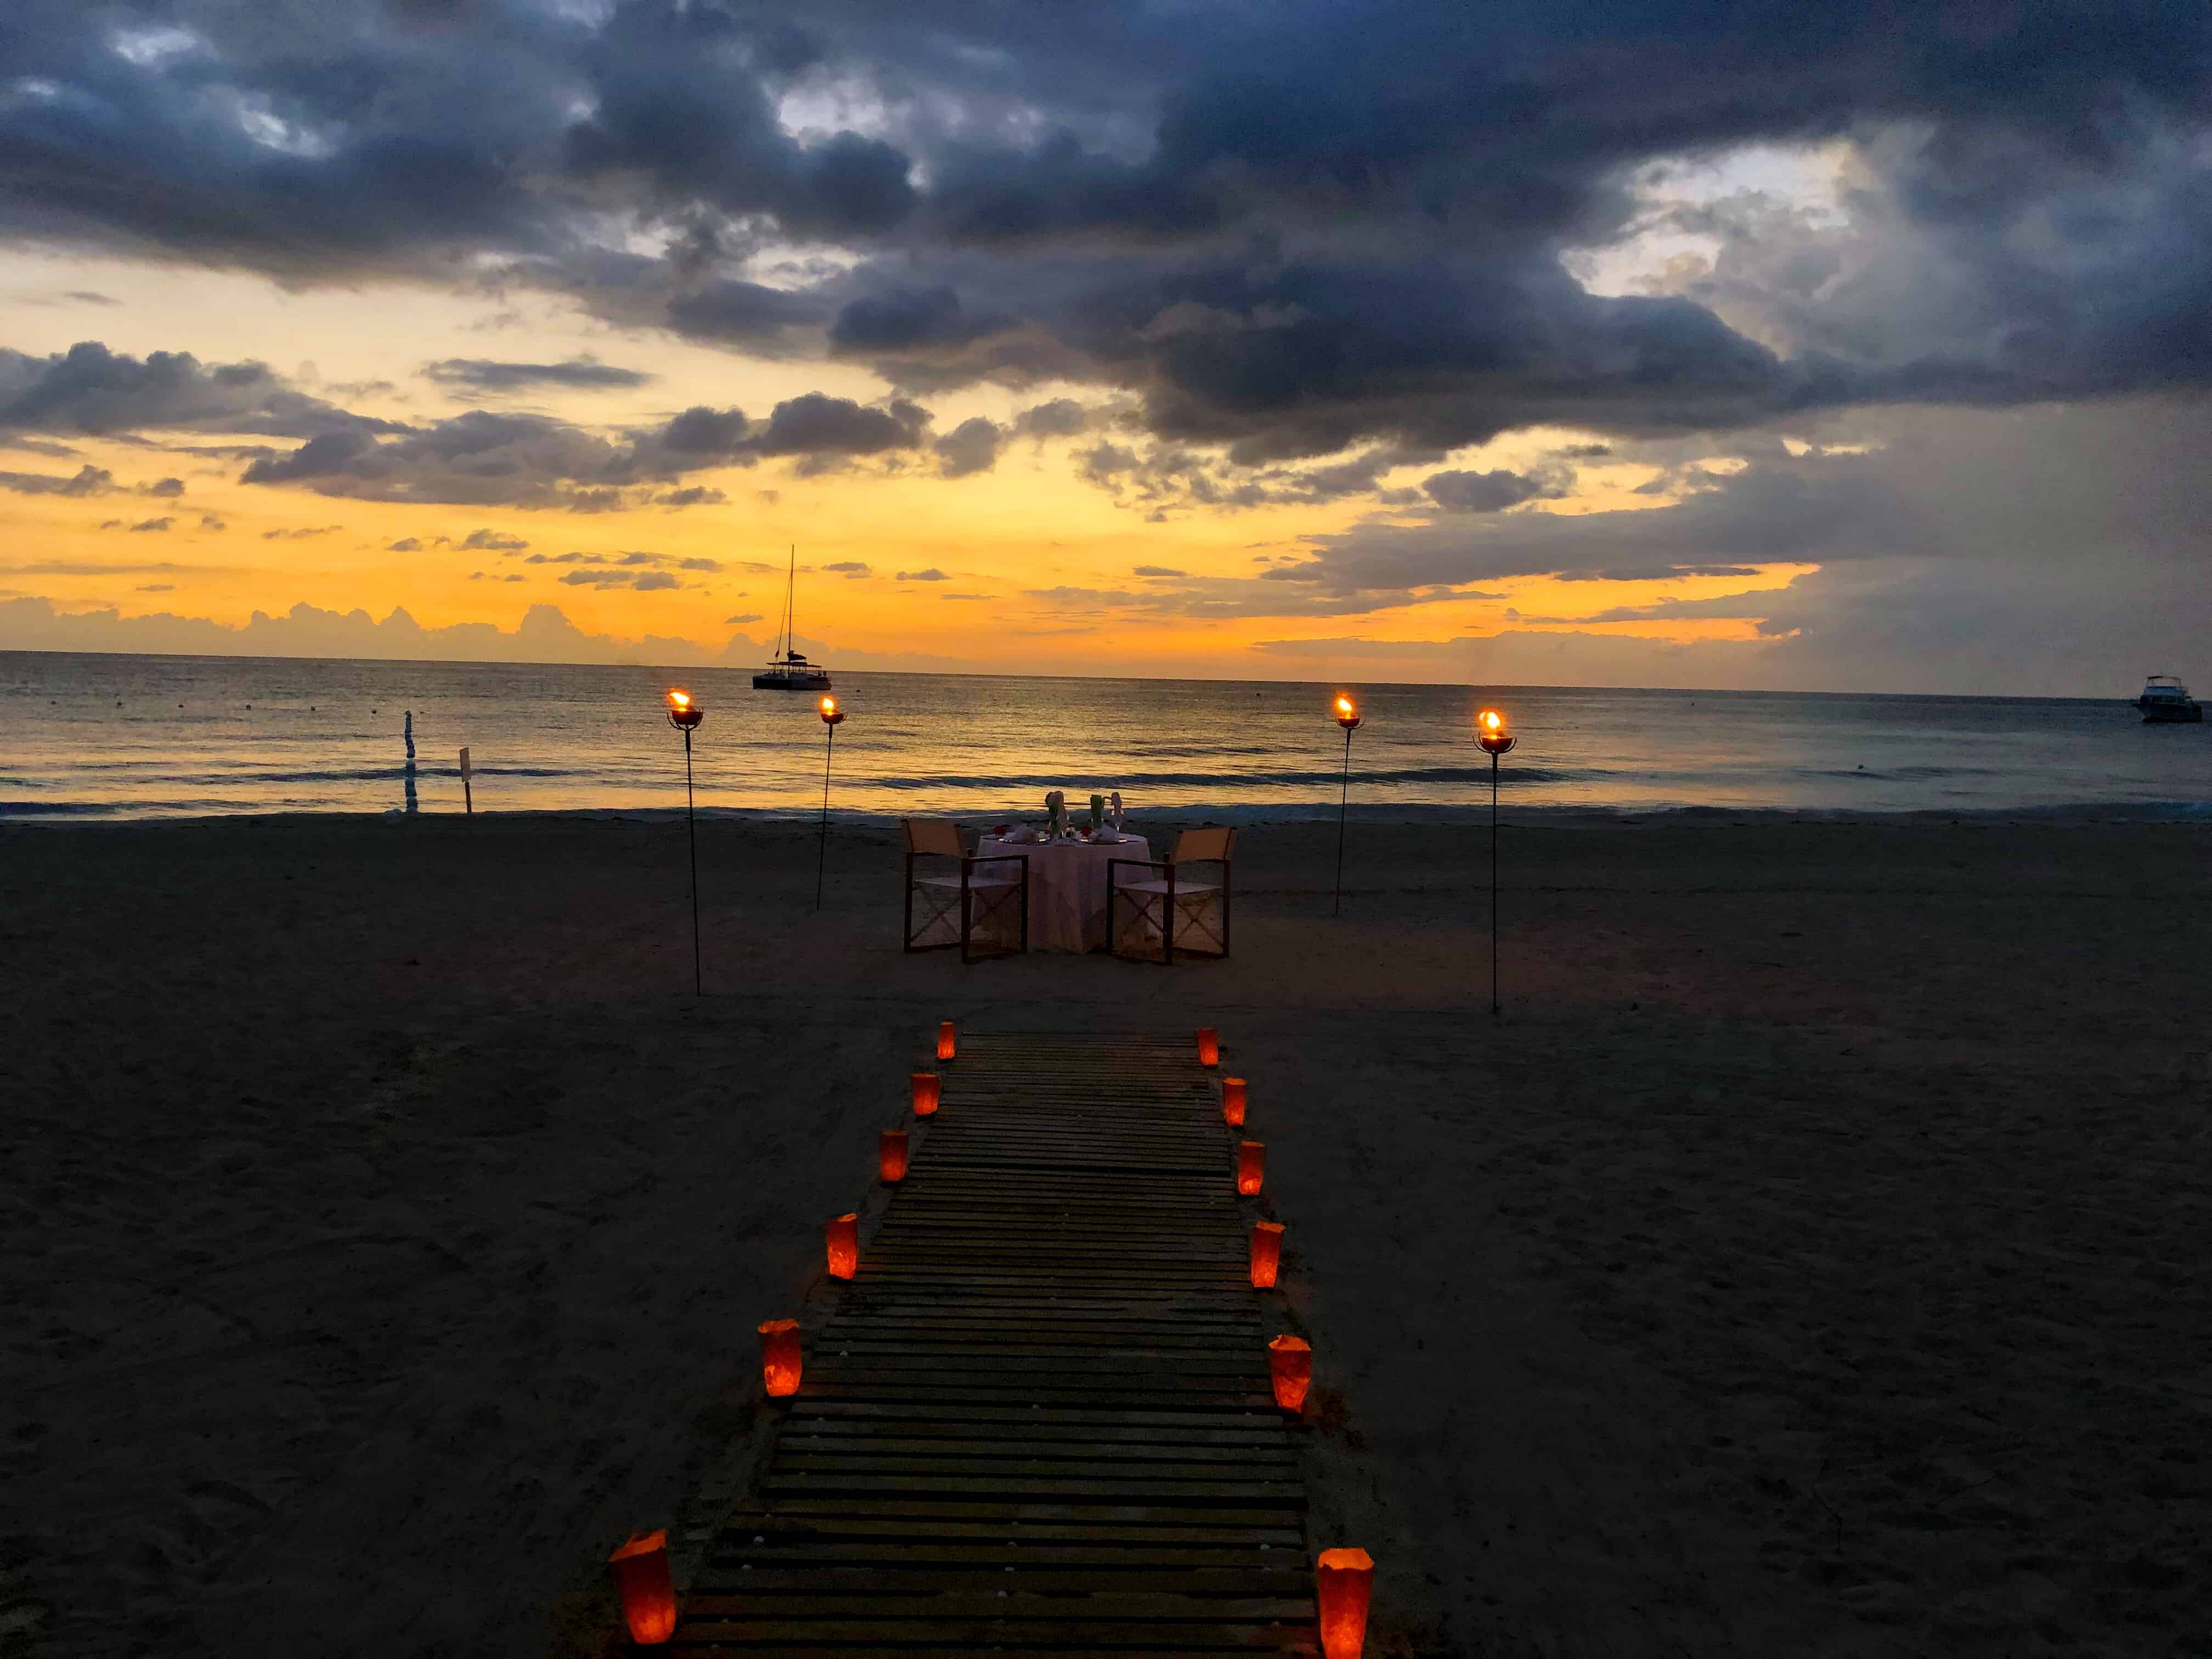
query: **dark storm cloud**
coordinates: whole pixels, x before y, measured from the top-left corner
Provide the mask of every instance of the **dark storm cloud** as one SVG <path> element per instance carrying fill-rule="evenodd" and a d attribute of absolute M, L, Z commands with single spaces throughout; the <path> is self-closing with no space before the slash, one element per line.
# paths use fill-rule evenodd
<path fill-rule="evenodd" d="M 422 371 L 425 377 L 445 386 L 472 392 L 495 393 L 548 386 L 586 390 L 638 388 L 653 383 L 655 375 L 601 362 L 585 356 L 556 363 L 538 363 L 495 360 L 453 358 L 429 363 Z"/>
<path fill-rule="evenodd" d="M 1063 379 L 1121 389 L 1159 441 L 1229 449 L 1237 465 L 1263 469 L 1375 445 L 1448 448 L 1546 421 L 1637 437 L 1743 425 L 1852 402 L 2008 402 L 2212 385 L 2212 198 L 2204 149 L 2212 11 L 2198 0 L 1866 8 L 1840 0 L 1568 0 L 1544 8 L 1473 7 L 1451 0 L 1372 7 L 938 6 L 924 28 L 884 0 L 828 0 L 785 12 L 643 0 L 606 6 L 182 7 L 139 14 L 56 0 L 15 0 L 0 40 L 0 225 L 18 237 L 253 268 L 301 283 L 381 275 L 544 285 L 617 320 L 786 356 L 811 345 L 877 366 L 902 392 Z M 1595 297 L 1564 273 L 1562 251 L 1603 247 L 1643 223 L 1632 174 L 1653 160 L 1846 137 L 1864 163 L 1844 228 L 1729 206 L 1710 210 L 1721 256 L 1675 293 Z M 328 415 L 296 407 L 231 429 L 321 441 Z M 754 254 L 823 247 L 796 287 L 767 287 Z M 333 480 L 370 453 L 324 448 L 298 475 Z M 160 423 L 88 410 L 42 430 Z M 919 447 L 913 434 L 870 448 L 831 443 L 817 458 Z M 0 362 L 0 411 L 17 397 Z"/>

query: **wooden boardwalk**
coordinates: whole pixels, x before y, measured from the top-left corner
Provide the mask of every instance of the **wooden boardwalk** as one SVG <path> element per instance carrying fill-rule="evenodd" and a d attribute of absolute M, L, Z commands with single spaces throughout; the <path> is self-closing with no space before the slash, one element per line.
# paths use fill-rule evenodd
<path fill-rule="evenodd" d="M 1232 1182 L 1234 1138 L 1222 1125 L 1214 1074 L 1199 1066 L 1191 1040 L 961 1035 L 959 1060 L 944 1066 L 943 1101 L 830 1322 L 806 1334 L 805 1373 L 755 1499 L 723 1524 L 684 1600 L 677 1651 L 778 1655 L 1187 1655 L 1318 1652 L 1296 1429 L 1273 1405 L 1265 1344 L 1276 1332 L 1246 1272 L 1246 1232 Z"/>

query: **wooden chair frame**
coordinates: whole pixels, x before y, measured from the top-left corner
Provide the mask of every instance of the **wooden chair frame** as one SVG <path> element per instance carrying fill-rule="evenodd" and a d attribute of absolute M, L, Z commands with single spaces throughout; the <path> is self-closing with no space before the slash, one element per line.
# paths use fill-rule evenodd
<path fill-rule="evenodd" d="M 1211 828 L 1181 831 L 1168 858 L 1159 860 L 1109 860 L 1108 865 L 1108 949 L 1120 956 L 1115 905 L 1122 890 L 1117 871 L 1123 866 L 1165 872 L 1160 965 L 1171 966 L 1179 947 L 1175 944 L 1177 915 L 1176 873 L 1179 868 L 1209 864 L 1219 866 L 1218 892 L 1221 904 L 1220 951 L 1216 951 L 1180 947 L 1182 956 L 1221 960 L 1230 955 L 1232 903 L 1234 828 Z M 1201 849 L 1218 848 L 1185 853 L 1186 842 Z"/>
<path fill-rule="evenodd" d="M 963 965 L 1007 955 L 1026 953 L 1029 948 L 1028 860 L 1024 854 L 1004 854 L 985 857 L 927 846 L 917 846 L 916 820 L 901 821 L 906 844 L 902 942 L 905 953 L 919 953 L 958 947 Z M 918 857 L 957 857 L 960 869 L 959 939 L 933 945 L 915 945 L 913 921 L 915 861 Z M 978 953 L 973 945 L 975 905 L 975 872 L 980 866 L 1013 863 L 1018 866 L 1018 879 L 1009 885 L 1012 901 L 1019 904 L 1020 945 Z M 924 841 L 936 839 L 927 832 L 941 826 L 922 823 Z M 957 826 L 942 825 L 951 831 L 956 845 L 958 840 Z M 1002 897 L 993 910 L 1010 901 Z"/>

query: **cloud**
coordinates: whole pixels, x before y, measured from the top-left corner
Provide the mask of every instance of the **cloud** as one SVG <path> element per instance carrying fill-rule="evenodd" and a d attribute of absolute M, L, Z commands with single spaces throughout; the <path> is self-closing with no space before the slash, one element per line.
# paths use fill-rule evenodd
<path fill-rule="evenodd" d="M 1572 475 L 1561 481 L 1498 469 L 1491 471 L 1448 471 L 1431 474 L 1423 483 L 1423 490 L 1440 507 L 1453 512 L 1496 513 L 1531 500 L 1563 496 Z"/>
<path fill-rule="evenodd" d="M 933 567 L 912 573 L 902 571 L 896 573 L 897 581 L 935 582 L 951 580 L 945 572 Z"/>
<path fill-rule="evenodd" d="M 166 592 L 174 591 L 174 585 L 170 583 L 153 583 L 138 585 L 134 588 L 134 592 Z"/>
<path fill-rule="evenodd" d="M 695 506 L 726 504 L 728 498 L 721 489 L 709 487 L 693 486 L 655 494 L 650 497 L 651 504 L 673 509 L 681 509 Z"/>
<path fill-rule="evenodd" d="M 546 387 L 575 390 L 634 389 L 652 384 L 657 377 L 649 374 L 605 364 L 587 355 L 550 364 L 477 358 L 451 358 L 428 363 L 422 371 L 424 377 L 451 389 L 470 392 L 495 394 Z"/>
<path fill-rule="evenodd" d="M 189 353 L 156 351 L 142 359 L 113 351 L 100 342 L 83 342 L 62 353 L 41 358 L 0 348 L 0 429 L 100 436 L 158 429 L 306 438 L 334 432 L 362 434 L 403 429 L 391 423 L 361 416 L 293 389 L 264 365 L 250 362 L 207 367 Z"/>
<path fill-rule="evenodd" d="M 108 493 L 116 488 L 112 471 L 86 464 L 75 474 L 68 476 L 0 472 L 0 488 L 19 494 L 85 497 Z"/>
<path fill-rule="evenodd" d="M 398 552 L 416 552 L 422 550 L 422 543 L 417 537 L 403 538 L 388 544 L 386 550 Z"/>
<path fill-rule="evenodd" d="M 976 416 L 963 422 L 950 433 L 938 439 L 934 446 L 943 477 L 956 478 L 990 470 L 995 464 L 1001 446 L 1008 434 L 990 419 Z"/>
<path fill-rule="evenodd" d="M 140 493 L 156 498 L 179 498 L 185 492 L 185 486 L 180 479 L 173 477 L 163 478 L 143 488 Z"/>
<path fill-rule="evenodd" d="M 826 572 L 842 574 L 849 580 L 856 580 L 865 578 L 872 574 L 871 567 L 864 562 L 852 561 L 841 561 L 826 564 L 820 568 Z"/>
<path fill-rule="evenodd" d="M 341 532 L 343 526 L 335 524 L 323 526 L 273 529 L 262 532 L 262 540 L 310 540 Z"/>
<path fill-rule="evenodd" d="M 520 551 L 527 549 L 531 544 L 519 537 L 487 528 L 480 528 L 469 534 L 459 544 L 467 550 Z"/>
<path fill-rule="evenodd" d="M 1152 565 L 1140 565 L 1133 568 L 1133 574 L 1139 577 L 1157 579 L 1181 578 L 1187 574 L 1180 569 Z"/>
<path fill-rule="evenodd" d="M 743 625 L 760 622 L 765 618 L 758 613 L 743 613 L 726 617 L 724 625 Z"/>
<path fill-rule="evenodd" d="M 204 514 L 199 520 L 199 529 L 205 532 L 218 533 L 227 531 L 228 526 L 225 521 L 214 514 Z"/>
<path fill-rule="evenodd" d="M 559 579 L 564 585 L 626 589 L 641 592 L 671 590 L 681 586 L 678 578 L 666 570 L 634 570 L 597 568 L 580 568 L 569 570 Z"/>
<path fill-rule="evenodd" d="M 166 532 L 172 527 L 174 521 L 172 517 L 159 517 L 132 523 L 129 527 L 132 533 Z"/>
<path fill-rule="evenodd" d="M 720 647 L 653 634 L 635 638 L 586 633 L 552 605 L 529 605 L 514 629 L 481 622 L 426 628 L 400 607 L 378 620 L 363 609 L 343 612 L 299 604 L 280 615 L 256 611 L 242 627 L 164 613 L 125 617 L 113 607 L 65 612 L 47 598 L 33 596 L 0 602 L 0 649 L 428 660 L 601 663 L 644 659 L 674 665 L 750 660 L 763 647 L 739 635 Z"/>

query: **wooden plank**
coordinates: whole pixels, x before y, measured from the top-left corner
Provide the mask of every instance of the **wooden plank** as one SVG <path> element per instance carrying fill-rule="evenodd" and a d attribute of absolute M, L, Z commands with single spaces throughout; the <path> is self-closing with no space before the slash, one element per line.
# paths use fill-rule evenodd
<path fill-rule="evenodd" d="M 1233 1134 L 1220 1122 L 1218 1080 L 1198 1066 L 1190 1037 L 1019 1036 L 966 1034 L 959 1060 L 940 1066 L 942 1109 L 917 1135 L 913 1158 L 830 1320 L 805 1333 L 805 1370 L 754 1498 L 726 1519 L 686 1595 L 674 1651 L 799 1656 L 1013 1653 L 1135 1656 L 1315 1653 L 1298 1424 L 1273 1407 L 1264 1344 L 1279 1327 L 1254 1298 L 1246 1269 L 1248 1215 L 1233 1192 Z"/>

